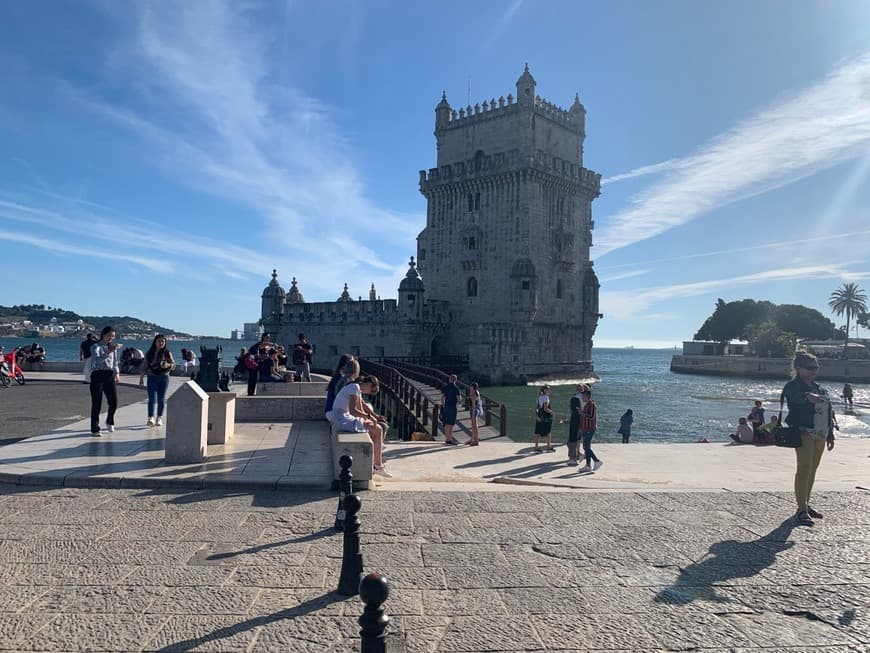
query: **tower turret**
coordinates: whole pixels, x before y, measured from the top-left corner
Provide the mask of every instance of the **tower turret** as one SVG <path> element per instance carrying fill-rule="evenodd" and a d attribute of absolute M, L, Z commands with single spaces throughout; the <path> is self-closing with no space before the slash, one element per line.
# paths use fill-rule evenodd
<path fill-rule="evenodd" d="M 284 312 L 285 292 L 278 281 L 277 276 L 277 271 L 273 268 L 272 278 L 270 282 L 263 292 L 261 296 L 262 301 L 261 306 L 261 318 L 264 320 L 273 320 L 280 319 Z"/>
<path fill-rule="evenodd" d="M 305 302 L 304 298 L 297 286 L 297 281 L 294 276 L 291 281 L 291 287 L 288 292 L 286 300 L 286 303 L 291 304 L 300 304 Z"/>
<path fill-rule="evenodd" d="M 442 97 L 435 109 L 436 115 L 436 131 L 447 126 L 450 120 L 452 109 L 446 98 L 446 92 L 442 92 Z"/>
<path fill-rule="evenodd" d="M 422 315 L 424 289 L 424 284 L 417 271 L 413 255 L 409 262 L 409 268 L 404 279 L 400 282 L 398 290 L 398 305 L 400 316 L 411 319 L 420 319 Z"/>
<path fill-rule="evenodd" d="M 376 301 L 377 299 L 377 294 L 375 288 L 374 283 L 372 283 L 371 286 L 369 293 L 369 300 L 372 301 Z"/>
<path fill-rule="evenodd" d="M 528 64 L 526 62 L 523 74 L 519 78 L 516 83 L 517 91 L 517 103 L 526 106 L 534 106 L 536 94 L 536 82 L 529 70 Z"/>
<path fill-rule="evenodd" d="M 580 101 L 579 94 L 576 94 L 573 102 L 569 109 L 569 113 L 571 120 L 578 132 L 585 137 L 585 123 L 586 111 L 584 106 Z"/>

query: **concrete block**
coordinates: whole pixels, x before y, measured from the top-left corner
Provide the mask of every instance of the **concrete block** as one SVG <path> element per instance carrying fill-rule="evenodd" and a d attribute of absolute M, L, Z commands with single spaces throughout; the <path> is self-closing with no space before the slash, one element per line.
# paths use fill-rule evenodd
<path fill-rule="evenodd" d="M 237 396 L 235 408 L 235 418 L 237 422 L 256 421 L 279 421 L 318 420 L 323 419 L 324 398 L 319 397 L 267 396 Z"/>
<path fill-rule="evenodd" d="M 207 442 L 208 403 L 210 398 L 195 381 L 187 381 L 172 394 L 167 401 L 165 444 L 165 461 L 169 464 L 183 464 L 200 463 L 205 459 Z"/>
<path fill-rule="evenodd" d="M 207 444 L 225 444 L 230 441 L 234 433 L 236 394 L 228 392 L 209 392 L 207 436 Z"/>
<path fill-rule="evenodd" d="M 373 476 L 373 446 L 368 433 L 361 433 L 341 432 L 336 426 L 332 426 L 332 450 L 334 479 L 338 479 L 341 470 L 338 462 L 343 455 L 348 455 L 352 457 L 353 461 L 351 472 L 354 482 L 369 482 Z"/>
<path fill-rule="evenodd" d="M 323 382 L 295 382 L 291 383 L 257 383 L 256 395 L 281 396 L 317 396 L 325 398 L 327 383 Z M 239 388 L 240 393 L 246 392 L 246 388 Z"/>

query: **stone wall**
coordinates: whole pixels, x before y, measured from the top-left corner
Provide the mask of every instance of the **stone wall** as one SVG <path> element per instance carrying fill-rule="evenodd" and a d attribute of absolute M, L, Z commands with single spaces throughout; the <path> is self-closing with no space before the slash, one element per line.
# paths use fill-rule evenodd
<path fill-rule="evenodd" d="M 791 358 L 761 358 L 737 356 L 674 355 L 669 370 L 678 373 L 756 378 L 785 379 L 792 378 Z M 870 361 L 841 360 L 833 359 L 820 359 L 820 367 L 817 379 L 822 383 L 829 381 L 863 383 L 870 383 Z"/>

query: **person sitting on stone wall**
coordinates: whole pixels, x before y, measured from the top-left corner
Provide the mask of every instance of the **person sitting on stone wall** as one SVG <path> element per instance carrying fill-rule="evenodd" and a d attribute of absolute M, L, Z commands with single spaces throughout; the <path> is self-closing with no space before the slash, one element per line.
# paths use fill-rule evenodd
<path fill-rule="evenodd" d="M 28 349 L 26 358 L 26 362 L 42 365 L 44 362 L 46 354 L 44 348 L 35 341 Z"/>
<path fill-rule="evenodd" d="M 729 434 L 732 440 L 739 444 L 752 444 L 754 436 L 752 427 L 748 423 L 747 418 L 740 416 L 737 431 L 737 433 Z"/>
<path fill-rule="evenodd" d="M 293 381 L 293 373 L 289 372 L 280 373 L 279 369 L 277 351 L 274 349 L 269 349 L 266 355 L 260 363 L 259 374 L 260 378 L 260 382 L 289 382 Z"/>

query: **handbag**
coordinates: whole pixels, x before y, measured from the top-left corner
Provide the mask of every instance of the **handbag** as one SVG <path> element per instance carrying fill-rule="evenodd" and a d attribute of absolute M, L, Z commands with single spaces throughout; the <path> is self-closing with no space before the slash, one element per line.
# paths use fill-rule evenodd
<path fill-rule="evenodd" d="M 780 400 L 781 405 L 777 422 L 778 426 L 773 431 L 773 437 L 775 446 L 789 448 L 798 448 L 802 446 L 802 435 L 799 427 L 787 426 L 782 426 L 782 412 L 784 401 L 784 395 L 781 395 Z"/>

